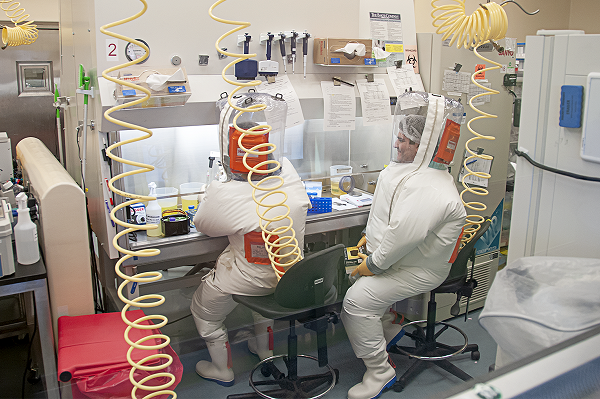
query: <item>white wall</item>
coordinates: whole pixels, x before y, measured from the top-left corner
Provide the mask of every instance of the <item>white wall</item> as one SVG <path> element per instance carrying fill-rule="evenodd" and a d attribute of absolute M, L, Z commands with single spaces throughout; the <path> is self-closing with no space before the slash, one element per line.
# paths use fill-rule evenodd
<path fill-rule="evenodd" d="M 524 42 L 527 35 L 535 35 L 538 29 L 573 29 L 570 25 L 570 14 L 575 8 L 578 16 L 586 11 L 579 11 L 584 8 L 579 3 L 584 3 L 592 7 L 597 11 L 587 15 L 591 25 L 593 16 L 600 14 L 600 2 L 596 0 L 516 0 L 522 5 L 524 9 L 530 12 L 540 9 L 539 13 L 533 16 L 526 15 L 514 4 L 508 4 L 504 6 L 509 22 L 507 37 L 515 37 L 520 42 Z M 417 32 L 435 32 L 435 28 L 432 26 L 431 7 L 430 1 L 422 0 L 414 0 Z M 466 14 L 470 16 L 482 1 L 478 0 L 466 0 Z M 451 4 L 451 0 L 439 0 L 436 5 Z M 502 1 L 495 0 L 498 4 Z"/>
<path fill-rule="evenodd" d="M 596 0 L 571 0 L 569 24 L 569 29 L 582 29 L 588 34 L 600 34 L 600 24 L 598 24 L 598 17 L 600 14 L 600 1 Z"/>
<path fill-rule="evenodd" d="M 20 7 L 25 9 L 26 13 L 30 15 L 29 20 L 44 22 L 59 22 L 59 0 L 20 0 Z M 4 19 L 4 14 L 0 18 L 0 19 Z"/>

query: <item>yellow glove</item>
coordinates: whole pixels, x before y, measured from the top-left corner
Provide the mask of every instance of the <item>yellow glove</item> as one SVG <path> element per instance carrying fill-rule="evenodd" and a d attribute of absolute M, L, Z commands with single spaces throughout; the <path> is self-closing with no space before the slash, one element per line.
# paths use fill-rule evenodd
<path fill-rule="evenodd" d="M 364 234 L 361 239 L 359 241 L 356 246 L 358 248 L 362 247 L 366 245 L 366 237 Z"/>
<path fill-rule="evenodd" d="M 368 268 L 366 263 L 367 255 L 360 253 L 358 254 L 363 260 L 359 266 L 355 268 L 353 272 L 352 271 L 351 276 L 355 276 L 358 272 L 361 276 L 370 276 L 375 275 Z"/>

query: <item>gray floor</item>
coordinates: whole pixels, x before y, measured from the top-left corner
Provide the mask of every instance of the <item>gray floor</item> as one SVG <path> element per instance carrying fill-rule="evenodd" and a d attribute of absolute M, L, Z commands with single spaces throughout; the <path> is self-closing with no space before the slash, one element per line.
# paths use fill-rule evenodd
<path fill-rule="evenodd" d="M 179 398 L 224 398 L 230 394 L 249 392 L 248 375 L 259 359 L 248 351 L 246 341 L 247 328 L 239 328 L 240 325 L 251 325 L 251 318 L 248 312 L 238 306 L 228 318 L 227 323 L 229 328 L 235 378 L 235 386 L 227 388 L 202 379 L 195 372 L 195 363 L 200 360 L 210 358 L 203 342 L 197 335 L 193 322 L 189 317 L 165 327 L 161 330 L 172 338 L 172 345 L 178 354 L 184 367 L 183 378 L 176 390 Z M 348 389 L 361 381 L 365 368 L 362 362 L 355 357 L 341 322 L 335 325 L 330 325 L 327 335 L 329 363 L 340 371 L 340 381 L 326 397 L 333 399 L 346 398 Z M 454 358 L 453 363 L 474 377 L 488 373 L 489 367 L 495 362 L 496 344 L 491 337 L 477 322 L 480 309 L 469 314 L 469 319 L 465 322 L 463 316 L 452 319 L 451 323 L 462 329 L 469 336 L 469 342 L 477 343 L 480 348 L 481 357 L 479 361 L 472 361 L 467 353 Z M 463 381 L 438 368 L 430 368 L 423 373 L 400 394 L 391 390 L 382 394 L 381 398 L 403 397 L 413 399 L 445 396 L 443 392 Z M 297 332 L 299 344 L 299 352 L 316 356 L 316 335 L 297 323 Z M 288 324 L 283 322 L 275 322 L 275 354 L 284 354 L 287 350 Z M 396 366 L 397 375 L 401 375 L 409 366 L 411 361 L 400 355 L 393 354 L 392 358 Z M 443 334 L 443 342 L 449 344 L 461 344 L 462 337 L 454 331 L 449 331 Z M 185 310 L 170 311 L 165 308 L 157 312 L 169 315 L 169 319 L 174 320 L 185 315 Z M 410 345 L 412 341 L 407 336 L 400 340 L 400 345 Z M 191 292 L 182 292 L 178 300 L 191 298 Z M 314 371 L 313 364 L 302 362 L 298 368 L 307 367 Z"/>
<path fill-rule="evenodd" d="M 184 376 L 176 390 L 179 398 L 225 398 L 228 394 L 249 392 L 248 380 L 249 372 L 259 359 L 248 352 L 245 341 L 239 341 L 232 344 L 233 367 L 237 381 L 233 387 L 226 388 L 200 378 L 194 373 L 194 365 L 199 360 L 208 358 L 207 350 L 199 350 L 179 355 L 184 367 Z M 363 363 L 356 358 L 348 341 L 343 327 L 341 323 L 330 328 L 327 335 L 329 360 L 331 365 L 340 370 L 340 381 L 326 397 L 336 399 L 346 398 L 348 389 L 360 381 L 365 370 Z M 471 360 L 469 355 L 461 355 L 452 362 L 471 375 L 478 376 L 487 373 L 490 365 L 494 363 L 496 351 L 496 345 L 492 338 L 479 325 L 477 321 L 478 311 L 471 313 L 468 322 L 461 318 L 451 321 L 467 333 L 470 342 L 477 343 L 480 347 L 481 359 L 476 362 Z M 429 398 L 443 396 L 444 391 L 460 383 L 459 379 L 438 368 L 429 368 L 418 377 L 413 383 L 408 385 L 402 393 L 388 391 L 382 394 L 380 398 L 389 398 L 401 396 L 407 398 Z M 311 332 L 298 326 L 300 352 L 315 355 L 314 348 L 316 343 Z M 407 369 L 410 361 L 399 355 L 392 355 L 398 376 Z M 276 339 L 276 354 L 285 352 L 287 330 L 277 332 Z M 449 340 L 460 338 L 451 332 L 447 332 Z M 406 337 L 401 339 L 400 344 L 410 344 L 410 339 Z"/>
<path fill-rule="evenodd" d="M 165 304 L 153 309 L 151 313 L 164 314 L 170 319 L 170 324 L 162 328 L 162 332 L 171 337 L 171 345 L 178 355 L 183 366 L 183 377 L 176 389 L 179 399 L 210 398 L 224 398 L 229 394 L 249 392 L 248 377 L 251 370 L 259 360 L 247 350 L 246 338 L 252 322 L 249 311 L 239 306 L 230 315 L 226 321 L 230 332 L 230 338 L 235 376 L 235 386 L 227 388 L 201 378 L 195 373 L 195 363 L 200 360 L 209 358 L 204 342 L 197 334 L 192 318 L 186 316 L 189 312 L 189 305 L 194 289 L 188 288 L 161 293 L 167 298 Z M 333 399 L 346 398 L 348 389 L 360 381 L 365 370 L 363 363 L 354 356 L 343 326 L 341 322 L 335 325 L 330 325 L 327 335 L 329 363 L 340 371 L 340 381 L 326 397 Z M 469 319 L 465 323 L 463 315 L 450 321 L 467 333 L 470 342 L 479 344 L 481 356 L 480 361 L 472 361 L 468 354 L 455 357 L 453 363 L 474 377 L 488 373 L 489 366 L 495 362 L 496 344 L 486 331 L 480 326 L 477 320 L 480 310 L 469 313 Z M 382 394 L 381 398 L 403 397 L 412 399 L 442 397 L 445 391 L 461 383 L 459 379 L 438 368 L 428 368 L 400 394 L 390 390 Z M 300 353 L 316 356 L 316 335 L 297 323 L 297 331 Z M 287 352 L 288 323 L 277 321 L 275 325 L 275 355 Z M 0 397 L 20 397 L 20 378 L 12 380 L 19 385 L 12 390 L 4 386 L 14 384 L 3 378 L 0 384 Z M 411 361 L 400 355 L 392 354 L 392 358 L 396 365 L 397 374 L 400 375 L 408 368 Z M 43 397 L 41 383 L 26 387 L 26 397 Z M 450 344 L 459 344 L 462 338 L 457 332 L 449 331 L 444 334 L 443 342 Z M 299 365 L 300 371 L 307 370 L 311 373 L 316 371 L 313 365 L 303 360 Z M 408 337 L 403 337 L 399 344 L 410 345 L 411 341 Z M 18 375 L 22 373 L 19 360 Z"/>

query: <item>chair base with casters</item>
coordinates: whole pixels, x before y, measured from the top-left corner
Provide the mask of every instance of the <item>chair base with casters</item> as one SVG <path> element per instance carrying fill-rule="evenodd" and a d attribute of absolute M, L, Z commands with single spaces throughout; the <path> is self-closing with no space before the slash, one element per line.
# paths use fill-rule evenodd
<path fill-rule="evenodd" d="M 273 356 L 259 362 L 251 371 L 249 384 L 255 392 L 227 396 L 228 399 L 239 399 L 262 398 L 272 399 L 298 397 L 318 399 L 333 389 L 339 377 L 339 371 L 331 367 L 328 363 L 326 333 L 329 323 L 338 323 L 338 317 L 335 311 L 339 304 L 332 304 L 337 298 L 337 292 L 333 284 L 340 262 L 343 258 L 343 245 L 337 245 L 308 256 L 288 270 L 279 282 L 274 294 L 268 296 L 256 297 L 233 295 L 233 300 L 271 319 L 284 320 L 289 322 L 288 351 L 286 355 Z M 298 354 L 298 348 L 296 330 L 296 321 L 303 323 L 306 328 L 316 332 L 317 340 L 318 358 L 306 355 Z M 328 369 L 323 373 L 308 375 L 298 375 L 298 358 L 310 359 L 318 362 L 319 367 Z M 281 371 L 273 361 L 278 359 L 282 359 L 287 370 L 287 374 Z M 258 369 L 264 377 L 272 377 L 272 379 L 257 381 L 254 377 Z M 276 388 L 260 391 L 260 387 L 265 388 L 272 387 Z"/>
<path fill-rule="evenodd" d="M 455 326 L 444 322 L 437 323 L 443 326 L 440 330 L 436 332 L 436 306 L 435 295 L 441 293 L 457 293 L 456 303 L 451 307 L 451 314 L 457 316 L 460 312 L 460 300 L 463 296 L 468 298 L 465 315 L 467 321 L 469 301 L 477 284 L 473 277 L 473 271 L 475 263 L 475 244 L 488 228 L 491 221 L 486 220 L 474 236 L 459 252 L 450 270 L 448 278 L 439 286 L 431 291 L 426 320 L 414 321 L 403 326 L 416 325 L 416 332 L 404 334 L 415 341 L 415 347 L 395 346 L 390 347 L 389 352 L 403 355 L 416 359 L 404 374 L 398 378 L 393 387 L 394 391 L 401 392 L 409 382 L 430 366 L 437 366 L 464 381 L 472 379 L 470 375 L 451 363 L 448 359 L 454 356 L 470 352 L 472 360 L 479 360 L 480 356 L 478 344 L 469 344 L 467 336 L 462 330 Z M 448 329 L 452 329 L 460 333 L 464 339 L 464 345 L 448 345 L 438 342 L 438 337 Z M 467 279 L 468 263 L 470 259 L 472 265 L 470 275 Z M 417 325 L 426 322 L 425 329 Z"/>
<path fill-rule="evenodd" d="M 437 366 L 443 369 L 464 381 L 472 379 L 471 376 L 450 362 L 448 358 L 461 354 L 471 352 L 471 360 L 479 360 L 480 356 L 479 349 L 477 344 L 469 344 L 467 336 L 462 330 L 455 326 L 444 322 L 439 322 L 443 327 L 435 334 L 435 328 L 436 308 L 435 295 L 432 291 L 430 300 L 428 304 L 428 319 L 405 324 L 404 327 L 428 322 L 425 330 L 421 327 L 417 325 L 415 333 L 406 332 L 405 335 L 411 338 L 415 341 L 415 347 L 397 346 L 391 346 L 389 352 L 405 355 L 416 360 L 402 376 L 398 377 L 393 389 L 398 392 L 402 391 L 407 385 L 411 381 L 424 370 L 431 366 Z M 437 341 L 438 337 L 449 328 L 459 332 L 464 337 L 464 344 L 455 346 L 453 345 L 447 345 Z"/>

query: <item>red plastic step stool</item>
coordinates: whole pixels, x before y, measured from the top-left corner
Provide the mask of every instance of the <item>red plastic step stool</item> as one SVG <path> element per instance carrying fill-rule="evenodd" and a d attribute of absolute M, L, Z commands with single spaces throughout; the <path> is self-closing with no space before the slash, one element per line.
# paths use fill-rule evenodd
<path fill-rule="evenodd" d="M 122 320 L 120 312 L 78 316 L 63 316 L 58 319 L 58 369 L 59 381 L 71 383 L 73 398 L 121 397 L 130 399 L 133 386 L 129 380 L 130 367 L 126 357 L 129 346 L 123 337 L 127 324 Z M 155 372 L 170 372 L 176 377 L 175 383 L 168 389 L 173 390 L 181 379 L 183 368 L 178 357 L 171 347 L 168 346 L 160 350 L 133 350 L 132 359 L 136 362 L 152 354 L 163 353 L 170 354 L 173 358 L 172 364 L 166 368 Z M 154 334 L 161 334 L 159 329 L 143 330 L 133 328 L 128 337 L 134 342 L 144 337 Z M 133 321 L 145 315 L 142 309 L 126 312 L 128 320 Z M 156 378 L 145 383 L 145 385 L 161 385 L 168 382 L 169 378 Z M 136 369 L 134 375 L 136 382 L 153 373 Z M 159 359 L 143 364 L 148 366 L 166 363 L 166 359 Z M 147 395 L 149 391 L 138 391 L 140 395 Z M 151 320 L 140 323 L 151 325 Z M 141 345 L 152 345 L 149 340 Z M 157 345 L 162 340 L 157 339 Z"/>

